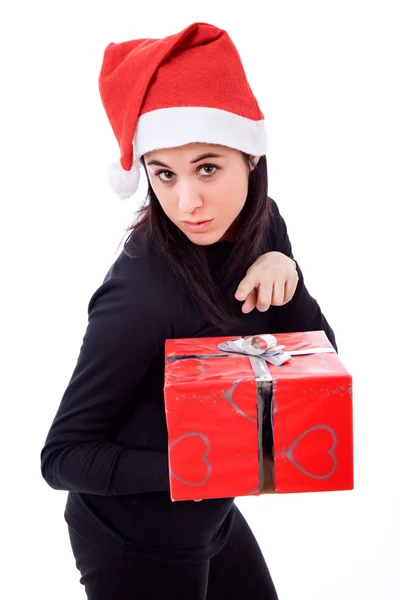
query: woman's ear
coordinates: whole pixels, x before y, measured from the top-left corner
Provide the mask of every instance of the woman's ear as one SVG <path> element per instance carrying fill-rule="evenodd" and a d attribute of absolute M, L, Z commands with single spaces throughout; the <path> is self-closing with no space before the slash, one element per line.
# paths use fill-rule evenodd
<path fill-rule="evenodd" d="M 250 167 L 250 171 L 252 171 L 254 169 L 258 162 L 260 158 L 259 156 L 252 156 L 250 157 L 253 163 Z"/>

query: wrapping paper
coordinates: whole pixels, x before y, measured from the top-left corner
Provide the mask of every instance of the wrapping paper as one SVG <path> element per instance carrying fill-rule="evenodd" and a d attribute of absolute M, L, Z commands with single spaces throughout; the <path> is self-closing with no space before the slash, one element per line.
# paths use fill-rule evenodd
<path fill-rule="evenodd" d="M 274 334 L 279 346 L 284 347 L 286 363 L 278 364 L 265 363 L 269 377 L 258 377 L 254 369 L 253 358 L 245 354 L 227 352 L 218 348 L 222 344 L 233 340 L 229 337 L 167 340 L 165 350 L 165 404 L 169 441 L 169 457 L 171 496 L 172 500 L 190 500 L 255 495 L 262 493 L 312 492 L 353 489 L 352 379 L 323 331 Z M 302 351 L 310 353 L 294 355 Z"/>

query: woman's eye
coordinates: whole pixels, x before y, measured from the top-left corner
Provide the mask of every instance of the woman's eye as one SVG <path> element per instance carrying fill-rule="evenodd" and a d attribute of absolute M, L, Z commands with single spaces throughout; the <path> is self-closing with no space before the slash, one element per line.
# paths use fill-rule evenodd
<path fill-rule="evenodd" d="M 215 174 L 219 169 L 220 168 L 214 165 L 204 165 L 199 168 L 200 171 L 204 169 L 207 170 L 205 174 L 206 177 L 209 177 Z M 210 168 L 212 171 L 211 173 L 209 170 Z"/>
<path fill-rule="evenodd" d="M 199 172 L 204 179 L 210 178 L 218 171 L 220 167 L 210 164 L 205 164 L 198 168 L 197 172 Z M 156 171 L 155 176 L 159 178 L 161 182 L 167 184 L 171 183 L 176 176 L 173 172 L 166 170 L 161 170 L 157 172 Z M 200 172 L 203 171 L 203 173 Z"/>
<path fill-rule="evenodd" d="M 164 182 L 171 182 L 174 175 L 171 171 L 160 171 L 156 173 L 156 175 L 160 180 Z M 165 180 L 162 176 L 161 178 L 162 175 L 172 175 L 172 177 L 167 177 Z"/>

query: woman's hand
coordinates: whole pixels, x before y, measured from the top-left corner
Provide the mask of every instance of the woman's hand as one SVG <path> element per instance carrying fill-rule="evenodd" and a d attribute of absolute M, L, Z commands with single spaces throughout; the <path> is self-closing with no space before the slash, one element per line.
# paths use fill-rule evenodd
<path fill-rule="evenodd" d="M 262 255 L 258 258 L 248 270 L 246 276 L 239 285 L 235 294 L 235 298 L 240 301 L 244 301 L 242 308 L 242 312 L 249 313 L 256 307 L 259 311 L 264 312 L 268 310 L 271 305 L 277 306 L 281 306 L 289 302 L 292 298 L 295 292 L 299 278 L 297 273 L 295 261 L 280 252 L 273 251 Z"/>

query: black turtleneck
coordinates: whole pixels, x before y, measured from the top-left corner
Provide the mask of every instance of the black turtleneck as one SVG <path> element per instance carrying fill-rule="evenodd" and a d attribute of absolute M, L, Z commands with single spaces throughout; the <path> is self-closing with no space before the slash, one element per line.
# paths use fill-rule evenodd
<path fill-rule="evenodd" d="M 213 557 L 223 545 L 229 533 L 235 509 L 232 498 L 207 500 L 200 502 L 171 502 L 169 492 L 167 437 L 163 391 L 165 340 L 171 338 L 206 337 L 221 335 L 182 290 L 160 259 L 148 250 L 145 241 L 138 238 L 136 257 L 131 259 L 123 250 L 108 272 L 102 285 L 94 292 L 88 307 L 88 324 L 74 371 L 62 398 L 41 453 L 42 476 L 53 489 L 69 491 L 65 515 L 66 521 L 79 534 L 100 548 L 115 555 L 182 561 L 195 561 Z M 293 300 L 281 307 L 272 307 L 264 313 L 254 310 L 245 316 L 238 307 L 239 323 L 232 336 L 297 331 L 324 330 L 333 345 L 337 349 L 333 332 L 315 300 L 307 291 L 301 270 L 297 264 L 299 280 Z M 273 201 L 273 227 L 269 230 L 268 247 L 294 258 L 284 221 Z M 208 247 L 206 251 L 214 278 L 229 257 L 232 243 L 222 242 Z"/>

